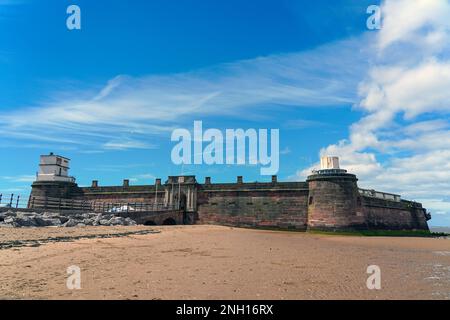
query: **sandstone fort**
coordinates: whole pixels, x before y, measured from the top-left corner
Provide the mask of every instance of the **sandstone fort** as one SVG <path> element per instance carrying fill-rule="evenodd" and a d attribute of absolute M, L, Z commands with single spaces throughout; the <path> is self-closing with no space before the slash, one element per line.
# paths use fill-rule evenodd
<path fill-rule="evenodd" d="M 148 225 L 169 224 L 214 224 L 241 227 L 268 228 L 303 230 L 313 229 L 322 230 L 428 230 L 427 222 L 431 217 L 420 203 L 405 200 L 399 195 L 358 188 L 357 176 L 339 168 L 339 159 L 335 157 L 325 157 L 321 159 L 321 169 L 313 172 L 306 181 L 292 182 L 281 182 L 274 175 L 271 182 L 246 183 L 240 175 L 235 183 L 217 183 L 207 176 L 203 182 L 197 181 L 195 176 L 170 176 L 163 184 L 161 179 L 156 179 L 155 185 L 130 185 L 129 180 L 124 180 L 122 186 L 101 186 L 97 181 L 93 181 L 91 187 L 79 187 L 73 178 L 69 176 L 69 159 L 51 154 L 41 156 L 39 173 L 36 180 L 33 184 L 28 206 L 32 209 L 57 209 L 69 212 L 80 210 L 89 211 L 112 212 L 118 215 L 130 217 L 139 223 Z"/>

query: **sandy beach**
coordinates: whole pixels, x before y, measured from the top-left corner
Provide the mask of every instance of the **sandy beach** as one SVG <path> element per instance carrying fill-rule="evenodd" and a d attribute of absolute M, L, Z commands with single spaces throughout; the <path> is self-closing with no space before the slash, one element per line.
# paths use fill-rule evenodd
<path fill-rule="evenodd" d="M 149 227 L 132 227 L 39 228 L 33 229 L 0 229 L 0 299 L 450 299 L 450 239 L 333 236 L 302 233 L 253 230 L 214 226 L 183 226 Z M 382 290 L 369 290 L 365 283 L 369 276 L 366 272 L 369 265 L 377 265 L 381 268 Z M 81 290 L 69 290 L 66 285 L 68 267 L 74 265 L 79 266 L 81 271 Z"/>

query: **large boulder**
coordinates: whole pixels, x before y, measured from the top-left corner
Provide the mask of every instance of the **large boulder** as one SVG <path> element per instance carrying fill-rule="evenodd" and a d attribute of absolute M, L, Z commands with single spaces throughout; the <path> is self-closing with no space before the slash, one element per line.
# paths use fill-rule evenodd
<path fill-rule="evenodd" d="M 20 228 L 20 225 L 14 222 L 8 223 L 1 222 L 0 224 L 0 228 Z"/>
<path fill-rule="evenodd" d="M 66 227 L 73 227 L 77 226 L 78 222 L 77 221 L 73 219 L 69 219 L 69 220 L 61 226 Z"/>
<path fill-rule="evenodd" d="M 6 217 L 3 222 L 6 224 L 10 224 L 14 222 L 15 219 L 12 217 Z"/>
<path fill-rule="evenodd" d="M 37 216 L 35 219 L 37 226 L 41 227 L 52 226 L 53 224 L 52 220 L 50 219 Z"/>
<path fill-rule="evenodd" d="M 61 220 L 58 218 L 53 218 L 51 219 L 47 219 L 47 221 L 49 224 L 49 226 L 61 226 L 62 224 Z"/>
<path fill-rule="evenodd" d="M 44 213 L 40 215 L 44 218 L 56 218 L 60 217 L 60 214 L 59 213 L 51 212 L 44 212 Z"/>
<path fill-rule="evenodd" d="M 136 221 L 132 220 L 131 218 L 127 217 L 126 219 L 125 217 L 124 224 L 126 226 L 132 226 L 137 225 Z"/>
<path fill-rule="evenodd" d="M 34 217 L 40 214 L 33 212 L 18 212 L 14 215 L 17 215 L 15 216 L 19 218 L 28 217 Z"/>
<path fill-rule="evenodd" d="M 6 218 L 7 217 L 17 216 L 15 215 L 17 214 L 13 211 L 10 210 L 5 212 L 0 212 L 0 217 Z"/>
<path fill-rule="evenodd" d="M 22 217 L 18 217 L 14 218 L 14 222 L 21 226 L 22 227 L 37 227 L 38 225 L 34 217 L 32 216 L 20 216 Z"/>
<path fill-rule="evenodd" d="M 97 214 L 94 213 L 85 213 L 81 215 L 83 218 L 84 219 L 90 219 Z"/>
<path fill-rule="evenodd" d="M 85 218 L 87 219 L 84 219 L 80 222 L 83 223 L 84 225 L 91 226 L 92 226 L 94 222 L 94 219 L 90 218 Z"/>
<path fill-rule="evenodd" d="M 56 218 L 59 219 L 61 224 L 63 224 L 67 222 L 67 220 L 68 222 L 70 218 L 65 216 L 60 216 Z"/>
<path fill-rule="evenodd" d="M 6 212 L 6 215 L 9 216 L 15 216 L 18 214 L 14 211 L 10 210 Z"/>
<path fill-rule="evenodd" d="M 101 225 L 100 224 L 100 220 L 102 220 L 102 214 L 98 214 L 94 217 L 92 225 L 95 226 Z"/>
<path fill-rule="evenodd" d="M 52 221 L 53 225 L 58 225 L 66 223 L 69 219 L 68 217 L 60 215 L 59 213 L 51 212 L 44 212 L 44 213 L 39 215 L 39 217 L 45 220 L 47 220 Z M 60 222 L 56 222 L 57 219 Z"/>
<path fill-rule="evenodd" d="M 113 226 L 120 225 L 124 225 L 125 219 L 121 217 L 113 217 L 109 220 L 108 224 Z"/>
<path fill-rule="evenodd" d="M 67 218 L 52 214 L 53 215 L 39 215 L 34 217 L 35 220 L 37 224 L 37 226 L 41 227 L 52 226 L 59 226 L 64 223 L 68 221 L 69 219 Z"/>
<path fill-rule="evenodd" d="M 109 220 L 105 219 L 101 219 L 100 221 L 99 219 L 99 224 L 103 226 L 105 226 L 109 225 Z"/>

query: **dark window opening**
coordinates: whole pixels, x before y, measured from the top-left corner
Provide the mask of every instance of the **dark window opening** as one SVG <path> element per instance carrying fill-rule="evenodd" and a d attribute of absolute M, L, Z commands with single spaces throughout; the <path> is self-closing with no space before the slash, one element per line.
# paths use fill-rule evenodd
<path fill-rule="evenodd" d="M 309 205 L 312 205 L 314 200 L 312 196 L 310 197 L 309 198 Z"/>

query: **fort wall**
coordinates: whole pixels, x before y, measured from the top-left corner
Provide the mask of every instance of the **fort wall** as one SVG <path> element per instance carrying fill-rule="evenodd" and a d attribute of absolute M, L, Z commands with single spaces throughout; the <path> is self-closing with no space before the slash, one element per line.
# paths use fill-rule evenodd
<path fill-rule="evenodd" d="M 217 224 L 233 226 L 275 228 L 305 230 L 307 226 L 307 210 L 308 188 L 306 183 L 258 183 L 224 184 L 216 184 L 200 185 L 198 195 L 197 209 L 198 223 L 205 224 Z"/>
<path fill-rule="evenodd" d="M 428 230 L 427 220 L 429 217 L 425 210 L 420 203 L 402 200 L 403 201 L 393 201 L 363 196 L 362 199 L 364 214 L 367 224 L 368 229 L 380 229 L 403 230 L 409 230 L 413 229 L 422 230 Z"/>
<path fill-rule="evenodd" d="M 387 199 L 369 196 L 358 189 L 356 176 L 348 174 L 337 176 L 310 176 L 307 182 L 277 182 L 276 178 L 270 183 L 243 183 L 242 178 L 236 183 L 211 183 L 210 178 L 203 184 L 197 183 L 194 177 L 171 177 L 162 185 L 159 180 L 155 185 L 131 186 L 126 180 L 122 186 L 100 186 L 94 182 L 92 187 L 78 187 L 75 183 L 63 182 L 34 182 L 31 197 L 47 197 L 83 200 L 97 203 L 127 204 L 131 206 L 142 203 L 152 203 L 156 202 L 161 205 L 172 206 L 179 211 L 184 211 L 183 223 L 198 224 L 216 224 L 240 227 L 256 227 L 303 230 L 310 229 L 342 230 L 347 229 L 407 229 L 428 230 L 427 221 L 430 217 L 420 203 L 411 202 L 386 194 Z"/>
<path fill-rule="evenodd" d="M 83 190 L 75 183 L 54 181 L 37 181 L 33 183 L 30 197 L 55 198 L 74 199 L 83 198 L 84 194 Z"/>
<path fill-rule="evenodd" d="M 117 202 L 118 203 L 129 203 L 129 204 L 146 202 L 144 203 L 154 202 L 156 193 L 157 202 L 162 204 L 164 200 L 165 190 L 160 186 L 158 190 L 157 190 L 155 185 L 145 185 L 143 186 L 115 186 L 93 187 L 89 187 L 81 188 L 82 191 L 86 200 L 93 201 L 111 203 Z"/>

